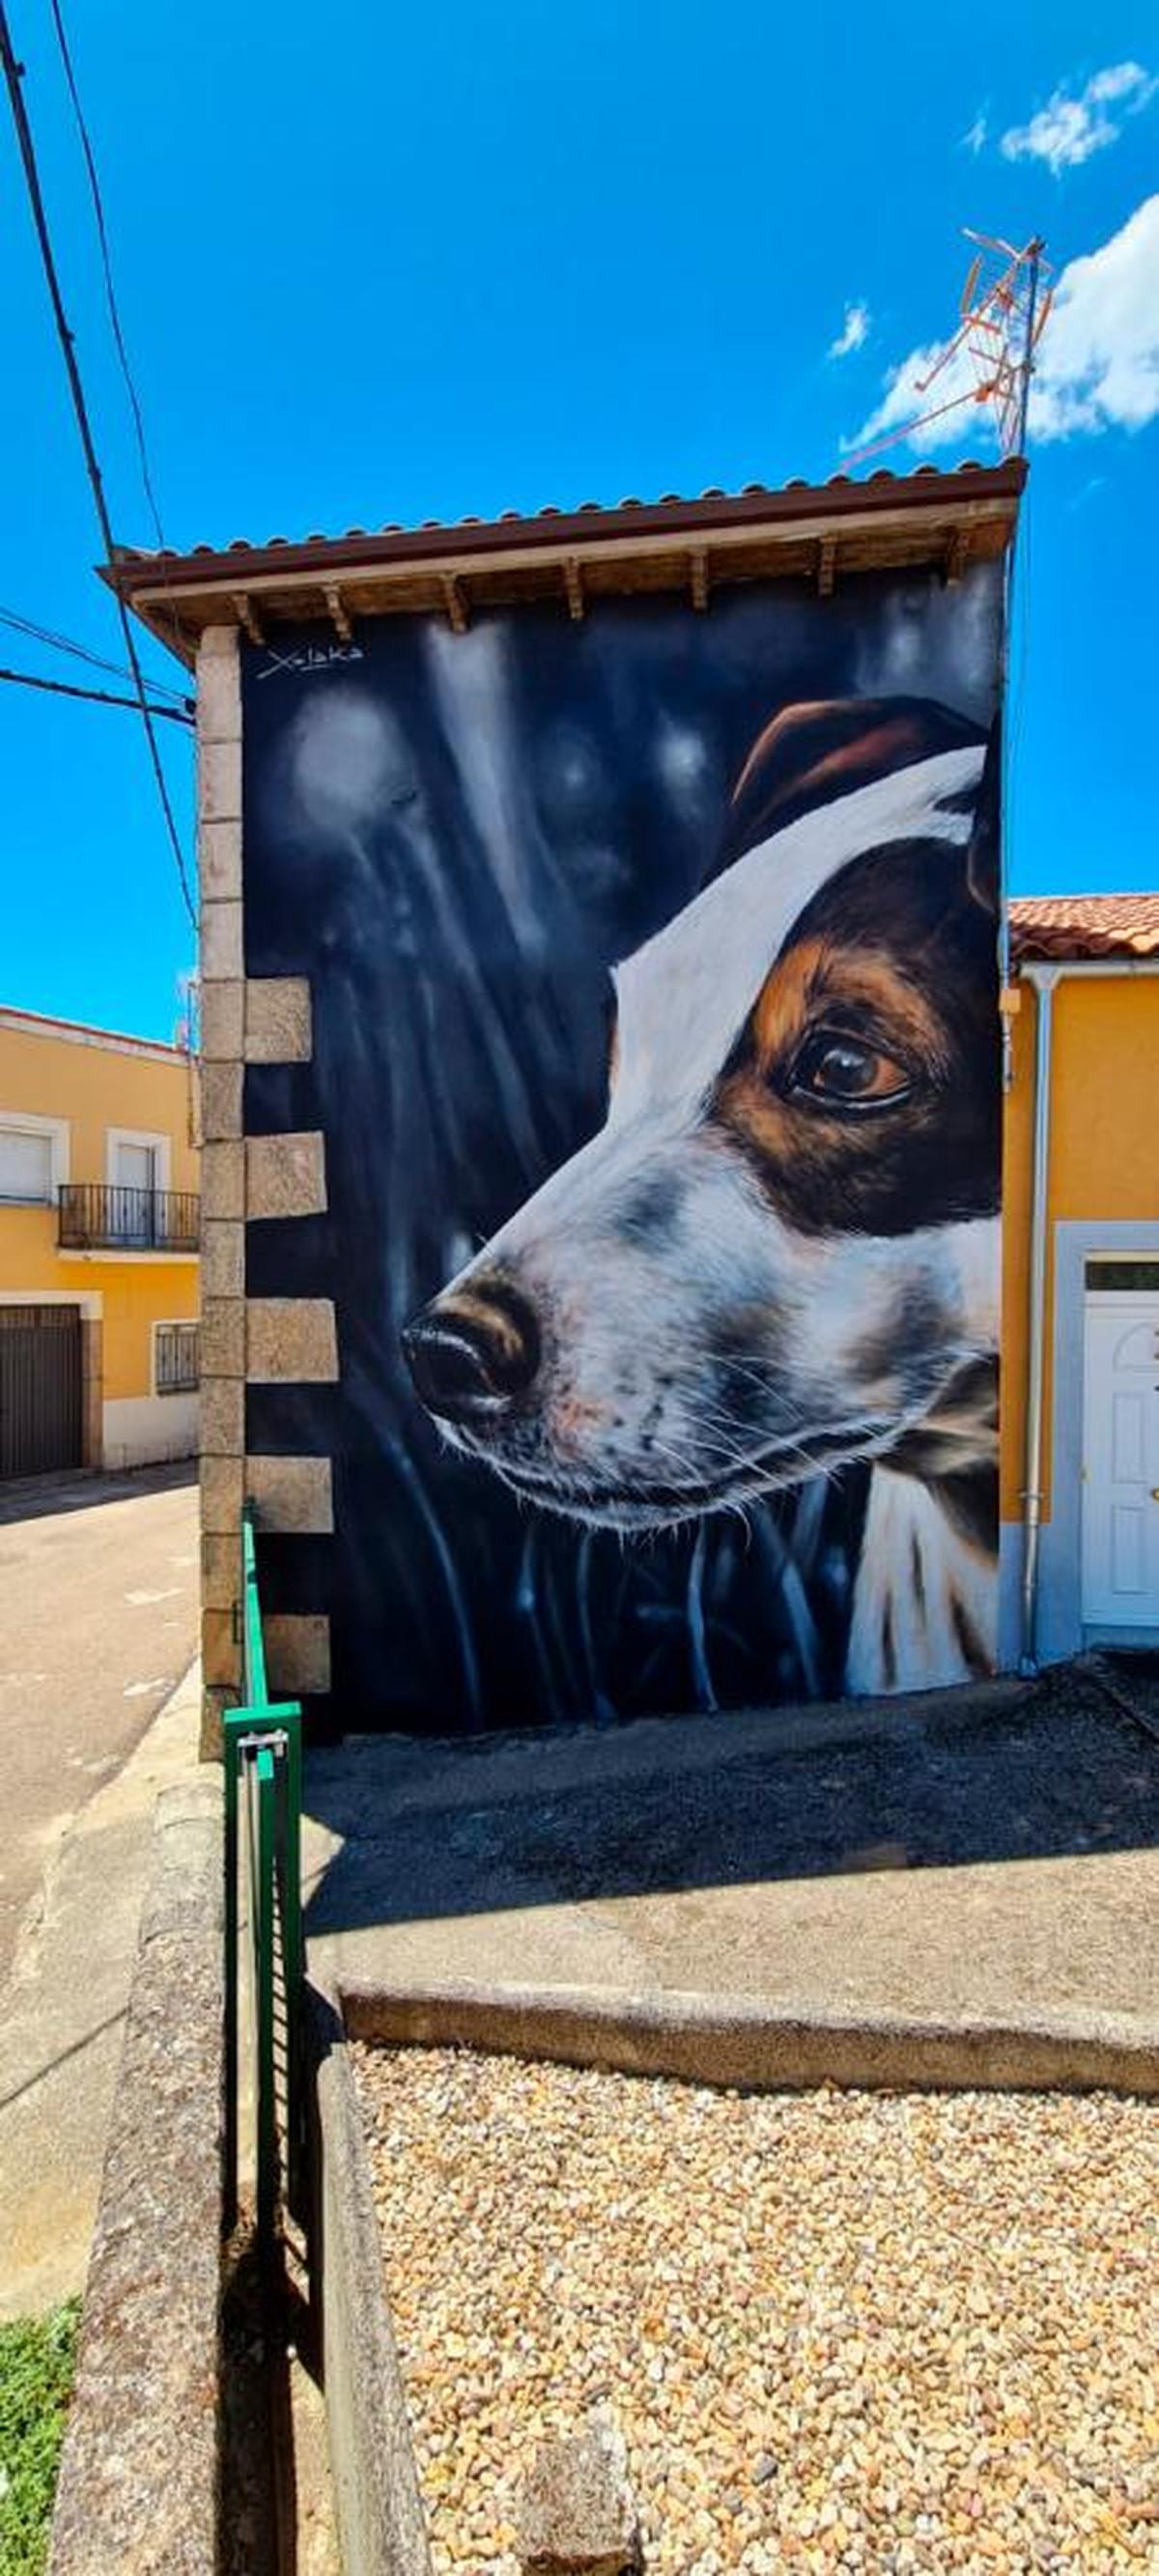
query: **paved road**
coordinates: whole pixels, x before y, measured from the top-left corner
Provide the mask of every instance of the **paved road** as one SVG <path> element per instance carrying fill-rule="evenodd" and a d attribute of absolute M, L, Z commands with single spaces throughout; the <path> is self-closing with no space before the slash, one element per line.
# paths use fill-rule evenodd
<path fill-rule="evenodd" d="M 198 1589 L 195 1470 L 183 1465 L 100 1478 L 73 1477 L 0 1486 L 0 1736 L 4 1783 L 4 1828 L 0 1843 L 0 1989 L 12 1973 L 22 1925 L 32 1917 L 45 1872 L 68 1825 L 127 1760 L 196 1652 Z"/>

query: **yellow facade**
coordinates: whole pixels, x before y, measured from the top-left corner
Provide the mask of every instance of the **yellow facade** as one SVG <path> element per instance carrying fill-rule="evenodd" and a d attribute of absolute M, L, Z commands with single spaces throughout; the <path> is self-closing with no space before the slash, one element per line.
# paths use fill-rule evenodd
<path fill-rule="evenodd" d="M 1151 1223 L 1159 1217 L 1159 978 L 1124 975 L 1086 980 L 1061 976 L 1054 993 L 1047 1215 L 1043 1520 L 1051 1507 L 1054 1328 L 1053 1230 L 1060 1220 Z M 1001 1445 L 1002 1519 L 1019 1521 L 1025 1469 L 1027 1331 L 1036 998 L 1024 982 L 1014 1032 L 1014 1081 L 1005 1103 Z"/>
<path fill-rule="evenodd" d="M 121 1465 L 190 1453 L 196 1446 L 196 1403 L 190 1393 L 158 1393 L 156 1326 L 197 1318 L 199 1262 L 185 1246 L 199 1187 L 195 1129 L 195 1071 L 177 1048 L 0 1008 L 0 1139 L 45 1137 L 44 1172 L 30 1173 L 30 1196 L 21 1200 L 21 1168 L 10 1162 L 0 1205 L 0 1305 L 77 1304 L 86 1325 L 84 1465 Z M 86 1189 L 82 1230 L 92 1233 L 91 1249 L 63 1249 L 61 1244 L 61 1183 Z M 115 1185 L 126 1169 L 125 1153 L 138 1157 L 131 1169 L 151 1172 L 155 1190 L 118 1196 Z M 125 1206 L 143 1207 L 147 1200 L 158 1212 L 146 1228 L 125 1221 Z"/>
<path fill-rule="evenodd" d="M 1081 959 L 1068 971 L 1064 962 L 1038 970 L 1054 974 L 1051 1023 L 1043 1324 L 1042 1452 L 1039 1478 L 1042 1551 L 1033 1610 L 1034 1651 L 1045 1660 L 1104 1640 L 1085 1603 L 1084 1489 L 1088 1478 L 1082 1298 L 1101 1260 L 1140 1257 L 1159 1281 L 1159 975 L 1149 971 L 1085 972 Z M 1036 1040 L 1038 996 L 1024 974 L 1013 1032 L 1013 1081 L 1005 1102 L 1001 1379 L 1002 1661 L 1013 1662 L 1026 1643 L 1018 1594 L 1025 1562 L 1024 1522 Z M 1153 1605 L 1143 1601 L 1139 1630 L 1154 1632 Z"/>

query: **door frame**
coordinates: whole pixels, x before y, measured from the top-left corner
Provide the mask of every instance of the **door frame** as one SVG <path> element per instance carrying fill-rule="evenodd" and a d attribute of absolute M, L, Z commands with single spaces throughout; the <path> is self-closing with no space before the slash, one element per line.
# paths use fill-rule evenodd
<path fill-rule="evenodd" d="M 1085 1322 L 1085 1265 L 1090 1258 L 1159 1258 L 1159 1222 L 1135 1219 L 1097 1223 L 1083 1219 L 1057 1221 L 1052 1230 L 1054 1313 L 1052 1343 L 1050 1518 L 1041 1525 L 1039 1566 L 1038 1653 L 1043 1660 L 1059 1660 L 1095 1643 L 1156 1645 L 1159 1637 L 1155 1628 L 1084 1626 L 1081 1615 Z"/>

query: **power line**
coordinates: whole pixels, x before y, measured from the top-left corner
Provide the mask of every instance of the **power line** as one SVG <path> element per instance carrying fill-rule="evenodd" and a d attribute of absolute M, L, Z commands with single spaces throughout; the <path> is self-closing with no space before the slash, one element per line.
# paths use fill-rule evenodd
<path fill-rule="evenodd" d="M 150 469 L 142 413 L 125 342 L 116 295 L 102 194 L 93 150 L 79 94 L 59 0 L 50 0 L 51 12 L 87 172 L 98 237 L 110 323 L 133 419 L 143 485 L 159 548 L 163 550 L 165 542 Z"/>
<path fill-rule="evenodd" d="M 69 637 L 0 605 L 0 624 L 26 637 L 72 657 L 91 667 L 122 679 L 131 678 L 132 674 L 123 666 Z M 147 683 L 154 700 L 161 695 L 183 706 L 187 703 L 187 693 L 151 675 Z"/>
<path fill-rule="evenodd" d="M 29 121 L 21 88 L 23 71 L 14 54 L 4 0 L 0 0 L 0 50 L 30 207 L 86 467 L 107 558 L 112 565 L 117 553 L 72 334 L 66 318 Z M 129 616 L 119 590 L 114 590 L 125 650 L 136 693 L 164 820 L 188 917 L 196 931 L 197 917 Z"/>
<path fill-rule="evenodd" d="M 139 698 L 80 686 L 0 666 L 0 682 L 15 683 L 46 692 L 119 708 L 125 708 L 140 714 Z M 191 727 L 195 720 L 191 709 L 159 704 L 149 704 L 150 716 L 165 718 Z"/>

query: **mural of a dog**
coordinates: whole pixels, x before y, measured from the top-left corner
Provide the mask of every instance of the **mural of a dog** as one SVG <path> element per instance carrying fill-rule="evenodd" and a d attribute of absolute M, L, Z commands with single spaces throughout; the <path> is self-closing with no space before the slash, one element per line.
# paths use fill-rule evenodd
<path fill-rule="evenodd" d="M 517 1493 L 576 1522 L 645 1534 L 863 1460 L 873 1469 L 852 1610 L 846 1684 L 857 1692 L 936 1686 L 991 1669 L 995 1651 L 1000 1122 L 996 1002 L 996 809 L 984 735 L 933 701 L 898 698 L 810 705 L 780 712 L 755 742 L 735 788 L 725 839 L 711 879 L 681 913 L 618 968 L 608 1116 L 599 1133 L 555 1173 L 405 1330 L 404 1348 L 416 1390 L 453 1445 L 488 1464 Z"/>

